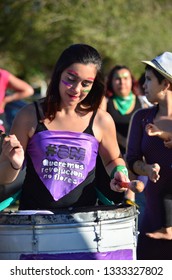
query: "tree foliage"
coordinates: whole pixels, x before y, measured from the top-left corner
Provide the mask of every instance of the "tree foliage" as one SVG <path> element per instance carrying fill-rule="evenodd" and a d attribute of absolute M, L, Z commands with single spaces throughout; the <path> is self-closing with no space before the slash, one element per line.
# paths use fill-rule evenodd
<path fill-rule="evenodd" d="M 62 50 L 71 44 L 80 42 L 90 44 L 99 50 L 104 60 L 104 72 L 106 73 L 112 65 L 119 64 L 124 64 L 130 67 L 135 75 L 138 76 L 143 72 L 144 66 L 139 62 L 143 59 L 151 59 L 163 51 L 172 51 L 171 37 L 172 29 L 172 4 L 171 0 L 143 0 L 145 1 L 136 0 L 69 0 L 0 0 L 0 53 L 1 67 L 28 78 L 34 75 L 40 74 L 44 76 L 49 76 L 56 61 Z"/>

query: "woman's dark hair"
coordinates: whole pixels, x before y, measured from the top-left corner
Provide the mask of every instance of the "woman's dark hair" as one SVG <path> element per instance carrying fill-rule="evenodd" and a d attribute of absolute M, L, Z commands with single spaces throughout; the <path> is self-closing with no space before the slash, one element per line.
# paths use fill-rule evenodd
<path fill-rule="evenodd" d="M 103 78 L 100 71 L 101 71 L 102 61 L 101 57 L 97 51 L 97 50 L 90 46 L 85 44 L 73 44 L 63 51 L 56 63 L 51 79 L 50 83 L 47 90 L 47 95 L 44 102 L 44 108 L 45 116 L 51 120 L 54 120 L 56 112 L 60 109 L 61 98 L 59 92 L 59 84 L 62 72 L 71 65 L 75 63 L 80 63 L 86 65 L 90 63 L 94 63 L 97 69 L 97 74 L 94 81 L 93 85 L 89 93 L 85 99 L 81 101 L 77 108 L 79 110 L 85 111 L 87 112 L 97 110 L 101 102 L 104 95 L 104 83 Z"/>
<path fill-rule="evenodd" d="M 123 65 L 117 65 L 113 67 L 109 73 L 107 77 L 106 90 L 106 95 L 109 97 L 113 96 L 115 94 L 113 88 L 112 84 L 112 80 L 114 76 L 114 74 L 118 71 L 122 69 L 125 69 L 129 71 L 132 79 L 132 91 L 135 95 L 136 93 L 137 82 L 136 80 L 132 74 L 130 70 L 127 66 Z"/>
<path fill-rule="evenodd" d="M 151 70 L 154 74 L 158 80 L 159 84 L 161 84 L 161 82 L 166 78 L 155 69 L 149 65 L 147 64 L 145 68 L 145 70 Z"/>

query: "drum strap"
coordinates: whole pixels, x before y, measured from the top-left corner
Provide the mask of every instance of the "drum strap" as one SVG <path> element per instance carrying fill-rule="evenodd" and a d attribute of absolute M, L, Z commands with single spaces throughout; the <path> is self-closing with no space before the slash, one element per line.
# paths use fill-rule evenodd
<path fill-rule="evenodd" d="M 107 206 L 110 205 L 115 205 L 115 203 L 114 202 L 109 200 L 106 196 L 95 187 L 96 192 L 97 196 L 97 197 L 103 204 Z"/>
<path fill-rule="evenodd" d="M 21 190 L 21 189 L 14 194 L 1 202 L 0 203 L 0 211 L 1 211 L 13 204 L 20 198 Z"/>
<path fill-rule="evenodd" d="M 109 200 L 106 196 L 95 187 L 96 192 L 97 196 L 97 197 L 103 204 L 107 206 L 114 205 L 116 204 L 114 202 Z M 135 202 L 130 200 L 131 199 L 124 198 L 122 202 L 121 203 L 125 205 L 130 205 L 134 206 L 138 209 L 139 207 Z"/>

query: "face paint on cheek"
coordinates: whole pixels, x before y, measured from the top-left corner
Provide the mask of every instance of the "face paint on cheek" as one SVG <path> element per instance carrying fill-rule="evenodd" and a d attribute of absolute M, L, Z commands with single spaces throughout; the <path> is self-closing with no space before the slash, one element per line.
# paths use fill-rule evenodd
<path fill-rule="evenodd" d="M 66 81 L 62 80 L 62 83 L 67 86 L 70 87 L 73 85 L 71 84 Z"/>
<path fill-rule="evenodd" d="M 83 90 L 84 93 L 89 93 L 91 91 L 89 90 Z"/>

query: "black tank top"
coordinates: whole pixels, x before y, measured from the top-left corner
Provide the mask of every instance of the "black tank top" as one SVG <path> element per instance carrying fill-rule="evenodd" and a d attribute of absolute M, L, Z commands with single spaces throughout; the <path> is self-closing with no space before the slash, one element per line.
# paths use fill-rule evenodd
<path fill-rule="evenodd" d="M 141 103 L 137 96 L 136 97 L 136 101 L 135 106 L 131 112 L 129 114 L 121 115 L 119 111 L 115 109 L 114 105 L 113 100 L 112 98 L 109 99 L 107 105 L 107 112 L 109 112 L 113 119 L 115 123 L 116 127 L 116 131 L 126 139 L 127 138 L 129 125 L 131 118 L 134 112 L 142 107 Z M 119 146 L 122 154 L 126 153 L 125 152 L 125 148 L 120 145 Z"/>
<path fill-rule="evenodd" d="M 26 152 L 27 165 L 26 172 L 26 176 L 23 185 L 19 209 L 22 210 L 36 210 L 40 209 L 41 210 L 50 209 L 52 210 L 62 208 L 73 207 L 77 207 L 90 206 L 95 205 L 96 201 L 96 192 L 94 188 L 95 168 L 89 173 L 85 181 L 69 193 L 57 201 L 54 200 L 50 193 L 46 188 L 34 169 L 30 156 Z M 39 102 L 35 102 L 37 118 L 38 122 L 35 133 L 41 132 L 42 131 L 47 130 L 46 126 L 40 121 L 43 119 L 43 112 Z M 92 128 L 93 123 L 96 112 L 94 112 L 90 120 L 88 127 L 84 131 L 84 133 L 90 134 L 94 136 Z"/>
<path fill-rule="evenodd" d="M 49 130 L 47 128 L 41 120 L 45 119 L 44 118 L 44 114 L 41 106 L 39 102 L 37 101 L 34 102 L 36 108 L 36 112 L 38 123 L 36 128 L 35 133 L 40 132 L 45 130 Z M 94 119 L 97 112 L 97 110 L 94 112 L 93 113 L 88 126 L 83 132 L 84 133 L 90 134 L 90 135 L 94 136 L 94 134 L 92 128 Z"/>

